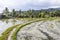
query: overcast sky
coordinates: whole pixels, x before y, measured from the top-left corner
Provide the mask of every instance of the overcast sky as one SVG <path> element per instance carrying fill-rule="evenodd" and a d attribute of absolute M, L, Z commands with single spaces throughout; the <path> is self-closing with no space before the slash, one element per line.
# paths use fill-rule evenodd
<path fill-rule="evenodd" d="M 60 7 L 60 0 L 0 0 L 0 12 L 6 7 L 7 7 L 11 10 L 14 9 L 19 10 L 20 9 L 24 10 L 33 9 L 37 9 L 35 10 L 39 9 L 37 10 L 41 9 L 50 8 L 55 8 Z"/>

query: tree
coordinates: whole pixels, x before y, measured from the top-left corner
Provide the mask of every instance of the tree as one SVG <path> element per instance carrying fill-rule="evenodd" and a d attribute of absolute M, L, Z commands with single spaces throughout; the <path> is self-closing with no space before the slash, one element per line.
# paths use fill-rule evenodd
<path fill-rule="evenodd" d="M 60 10 L 56 10 L 55 12 L 55 16 L 58 17 L 60 16 Z"/>
<path fill-rule="evenodd" d="M 20 15 L 21 17 L 21 12 L 23 11 L 19 10 L 18 18 Z"/>
<path fill-rule="evenodd" d="M 43 12 L 42 12 L 38 15 L 42 18 L 46 17 L 45 16 L 45 13 Z"/>
<path fill-rule="evenodd" d="M 8 10 L 7 6 L 3 12 L 3 16 L 4 14 L 7 18 L 9 14 L 9 8 Z"/>
<path fill-rule="evenodd" d="M 16 12 L 14 8 L 12 11 L 12 17 L 16 17 Z"/>
<path fill-rule="evenodd" d="M 32 16 L 32 10 L 28 10 L 27 12 L 29 17 L 31 18 Z"/>
<path fill-rule="evenodd" d="M 21 8 L 19 11 L 20 15 L 21 13 Z"/>

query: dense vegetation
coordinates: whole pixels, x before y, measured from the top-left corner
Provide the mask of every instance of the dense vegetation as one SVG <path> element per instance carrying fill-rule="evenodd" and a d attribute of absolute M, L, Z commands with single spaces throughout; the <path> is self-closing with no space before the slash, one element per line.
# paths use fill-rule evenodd
<path fill-rule="evenodd" d="M 1 15 L 0 13 L 0 18 L 40 18 L 53 17 L 60 17 L 60 10 L 53 9 L 49 9 L 39 10 L 33 10 L 21 11 L 22 10 L 17 11 L 14 9 L 11 11 L 10 12 L 8 8 L 5 8 L 2 13 Z"/>

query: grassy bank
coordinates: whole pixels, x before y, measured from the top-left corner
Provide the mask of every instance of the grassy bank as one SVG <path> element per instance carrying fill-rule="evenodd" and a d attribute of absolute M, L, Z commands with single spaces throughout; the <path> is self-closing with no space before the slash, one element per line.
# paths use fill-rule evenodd
<path fill-rule="evenodd" d="M 1 38 L 0 36 L 0 40 L 7 40 L 9 33 L 9 32 L 13 30 L 13 28 L 17 27 L 19 25 L 14 25 L 16 26 L 13 26 L 9 28 L 4 32 L 3 31 Z"/>

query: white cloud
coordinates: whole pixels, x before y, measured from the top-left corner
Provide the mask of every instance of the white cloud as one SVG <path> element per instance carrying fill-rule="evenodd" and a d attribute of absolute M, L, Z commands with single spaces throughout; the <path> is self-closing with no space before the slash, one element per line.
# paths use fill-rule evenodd
<path fill-rule="evenodd" d="M 26 10 L 32 8 L 30 9 L 35 9 L 48 8 L 53 8 L 60 7 L 60 0 L 0 0 L 0 11 L 1 11 L 6 7 L 10 8 L 8 9 L 13 9 L 13 8 L 17 10 L 22 9 L 22 10 Z"/>

